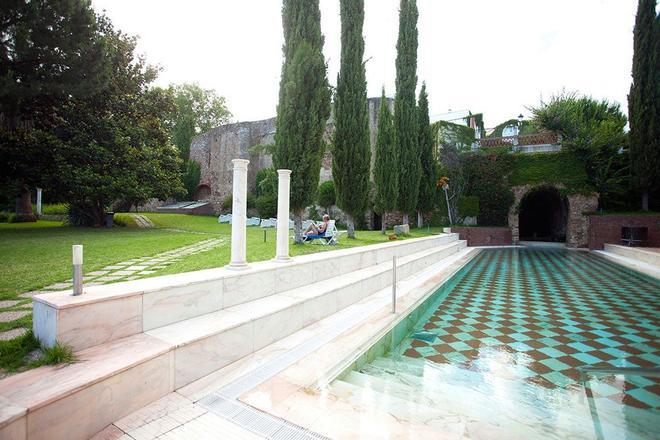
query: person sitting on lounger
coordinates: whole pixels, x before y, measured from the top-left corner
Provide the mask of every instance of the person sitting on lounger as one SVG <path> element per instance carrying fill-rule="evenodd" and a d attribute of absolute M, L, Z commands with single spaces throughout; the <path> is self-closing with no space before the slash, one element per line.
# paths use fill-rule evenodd
<path fill-rule="evenodd" d="M 310 224 L 310 225 L 304 233 L 305 236 L 321 235 L 325 234 L 330 220 L 329 215 L 325 214 L 323 217 L 323 222 L 318 226 L 314 223 Z"/>

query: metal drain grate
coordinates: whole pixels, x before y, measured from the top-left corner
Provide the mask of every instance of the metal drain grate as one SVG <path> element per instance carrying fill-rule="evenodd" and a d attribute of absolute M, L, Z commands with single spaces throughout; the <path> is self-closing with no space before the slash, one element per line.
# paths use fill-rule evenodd
<path fill-rule="evenodd" d="M 212 413 L 217 415 L 255 434 L 268 439 L 279 440 L 329 440 L 329 438 L 317 433 L 301 427 L 292 423 L 259 410 L 232 398 L 227 398 L 212 392 L 197 403 Z"/>

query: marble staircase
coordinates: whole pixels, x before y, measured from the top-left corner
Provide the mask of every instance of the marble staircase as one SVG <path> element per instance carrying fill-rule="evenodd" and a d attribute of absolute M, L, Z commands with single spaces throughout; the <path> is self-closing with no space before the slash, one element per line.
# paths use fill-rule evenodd
<path fill-rule="evenodd" d="M 605 244 L 603 250 L 597 250 L 591 251 L 602 257 L 621 265 L 653 277 L 660 279 L 660 249 L 654 248 L 631 247 L 627 246 L 611 244 Z"/>
<path fill-rule="evenodd" d="M 359 301 L 391 283 L 392 256 L 397 255 L 397 276 L 404 278 L 464 249 L 467 243 L 458 239 L 458 233 L 359 248 L 315 254 L 296 258 L 293 264 L 257 263 L 247 272 L 231 272 L 221 269 L 98 287 L 80 297 L 73 297 L 64 292 L 35 299 L 35 309 L 41 307 L 56 316 L 53 320 L 59 327 L 48 329 L 58 341 L 64 335 L 75 346 L 78 362 L 67 366 L 43 367 L 0 380 L 0 439 L 53 438 L 87 438 L 126 414 Z M 47 313 L 36 316 L 34 320 L 49 325 Z M 151 281 L 151 291 L 144 283 Z"/>

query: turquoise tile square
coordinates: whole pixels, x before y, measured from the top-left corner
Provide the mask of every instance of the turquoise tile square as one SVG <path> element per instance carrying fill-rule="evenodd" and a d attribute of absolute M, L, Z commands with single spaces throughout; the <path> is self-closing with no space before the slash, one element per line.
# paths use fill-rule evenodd
<path fill-rule="evenodd" d="M 563 357 L 566 354 L 550 346 L 548 347 L 544 347 L 537 350 L 553 358 Z M 542 343 L 542 340 L 538 341 Z"/>
<path fill-rule="evenodd" d="M 595 363 L 602 362 L 602 360 L 591 355 L 587 353 L 576 353 L 571 355 L 573 357 L 585 363 L 590 365 Z"/>

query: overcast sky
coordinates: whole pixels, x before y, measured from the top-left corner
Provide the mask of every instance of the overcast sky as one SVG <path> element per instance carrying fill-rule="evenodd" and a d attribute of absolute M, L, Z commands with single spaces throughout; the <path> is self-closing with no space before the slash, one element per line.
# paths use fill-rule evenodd
<path fill-rule="evenodd" d="M 483 112 L 486 126 L 491 128 L 503 120 L 530 113 L 525 109 L 563 88 L 618 102 L 626 110 L 626 96 L 630 86 L 633 29 L 637 0 L 418 0 L 419 15 L 418 84 L 426 80 L 433 120 L 446 112 L 469 109 L 474 113 Z M 118 28 L 140 37 L 138 49 L 150 62 L 163 68 L 157 84 L 196 82 L 225 96 L 235 121 L 256 120 L 275 116 L 281 65 L 281 0 L 92 0 L 96 11 L 104 10 Z M 389 97 L 394 94 L 396 45 L 399 0 L 365 0 L 365 53 L 369 96 L 379 96 L 383 84 Z M 328 62 L 328 77 L 331 84 L 336 84 L 340 50 L 339 0 L 321 0 L 322 31 L 325 36 L 324 54 Z"/>

